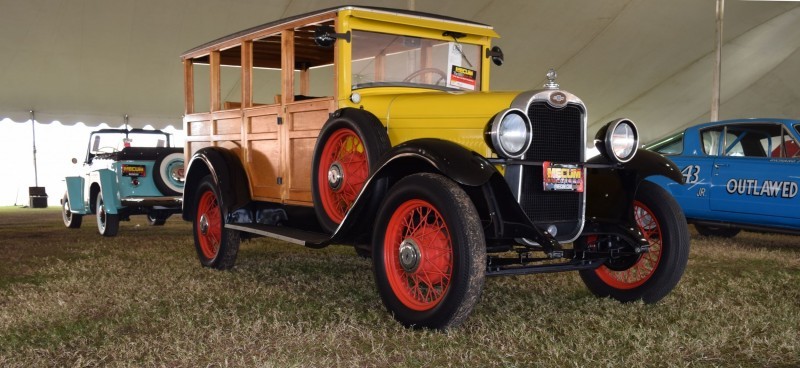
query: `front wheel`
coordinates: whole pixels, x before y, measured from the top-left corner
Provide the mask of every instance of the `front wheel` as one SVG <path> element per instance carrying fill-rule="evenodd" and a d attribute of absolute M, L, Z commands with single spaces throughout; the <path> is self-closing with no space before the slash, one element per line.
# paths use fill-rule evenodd
<path fill-rule="evenodd" d="M 194 200 L 193 232 L 195 248 L 200 262 L 203 266 L 218 269 L 229 269 L 233 267 L 237 256 L 240 243 L 240 232 L 224 228 L 223 209 L 218 187 L 211 176 L 207 175 L 200 182 Z"/>
<path fill-rule="evenodd" d="M 689 248 L 689 233 L 682 210 L 672 196 L 659 186 L 644 180 L 637 191 L 633 207 L 635 219 L 639 229 L 650 244 L 649 252 L 632 257 L 611 259 L 597 269 L 580 271 L 581 278 L 591 292 L 600 297 L 610 297 L 625 302 L 639 300 L 649 303 L 655 303 L 664 297 L 676 286 L 682 275 L 688 262 Z"/>
<path fill-rule="evenodd" d="M 62 218 L 64 225 L 68 228 L 80 228 L 82 221 L 82 215 L 78 214 L 73 214 L 71 211 L 71 207 L 68 198 L 67 194 L 65 192 L 62 202 Z"/>
<path fill-rule="evenodd" d="M 102 192 L 98 192 L 96 199 L 96 216 L 98 231 L 100 234 L 106 237 L 112 237 L 117 235 L 119 227 L 119 220 L 120 222 L 119 214 L 113 214 L 107 213 L 107 208 L 103 198 Z"/>
<path fill-rule="evenodd" d="M 376 283 L 384 304 L 397 320 L 406 326 L 445 329 L 457 326 L 465 320 L 479 299 L 484 283 L 486 255 L 485 241 L 479 216 L 470 198 L 457 184 L 442 176 L 433 174 L 416 174 L 400 180 L 392 189 L 380 209 L 373 238 L 373 258 Z"/>

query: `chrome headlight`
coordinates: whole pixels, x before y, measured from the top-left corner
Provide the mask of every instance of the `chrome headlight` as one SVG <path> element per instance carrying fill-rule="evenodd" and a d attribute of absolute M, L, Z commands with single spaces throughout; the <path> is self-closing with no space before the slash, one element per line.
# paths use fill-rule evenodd
<path fill-rule="evenodd" d="M 616 162 L 623 163 L 630 161 L 634 156 L 637 151 L 639 139 L 637 130 L 634 123 L 630 120 L 626 119 L 618 119 L 608 123 L 602 128 L 598 132 L 595 138 L 595 144 L 599 151 Z"/>
<path fill-rule="evenodd" d="M 521 158 L 530 146 L 532 139 L 532 125 L 525 113 L 521 109 L 510 108 L 502 111 L 494 117 L 486 132 L 486 141 L 494 150 L 499 155 L 503 157 L 516 159 Z"/>

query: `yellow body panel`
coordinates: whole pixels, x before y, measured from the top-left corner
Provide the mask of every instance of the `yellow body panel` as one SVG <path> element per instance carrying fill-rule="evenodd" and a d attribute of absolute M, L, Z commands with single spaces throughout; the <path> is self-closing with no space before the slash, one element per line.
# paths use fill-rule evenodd
<path fill-rule="evenodd" d="M 494 154 L 486 144 L 483 137 L 486 125 L 496 113 L 508 107 L 519 92 L 449 92 L 433 91 L 409 88 L 394 88 L 397 92 L 387 88 L 368 88 L 356 91 L 363 98 L 357 106 L 346 100 L 340 103 L 368 111 L 378 117 L 387 130 L 392 146 L 417 138 L 437 138 L 452 141 L 481 154 L 486 157 L 490 157 Z"/>

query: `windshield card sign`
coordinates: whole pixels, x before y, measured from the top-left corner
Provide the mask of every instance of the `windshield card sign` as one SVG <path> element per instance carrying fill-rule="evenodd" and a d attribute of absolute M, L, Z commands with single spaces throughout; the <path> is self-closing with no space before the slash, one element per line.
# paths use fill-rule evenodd
<path fill-rule="evenodd" d="M 466 68 L 454 65 L 452 67 L 449 83 L 452 86 L 463 89 L 470 90 L 475 90 L 476 86 L 476 71 Z"/>
<path fill-rule="evenodd" d="M 131 177 L 146 177 L 145 165 L 136 165 L 122 164 L 122 176 Z"/>
<path fill-rule="evenodd" d="M 558 164 L 550 162 L 543 162 L 543 186 L 545 191 L 564 191 L 583 192 L 584 183 L 583 176 L 583 170 L 579 165 L 571 164 Z"/>

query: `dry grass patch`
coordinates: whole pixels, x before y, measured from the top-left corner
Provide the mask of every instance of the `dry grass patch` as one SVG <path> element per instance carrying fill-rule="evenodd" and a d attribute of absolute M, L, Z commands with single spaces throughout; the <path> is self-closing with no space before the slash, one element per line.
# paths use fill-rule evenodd
<path fill-rule="evenodd" d="M 621 303 L 591 296 L 575 273 L 489 278 L 478 308 L 462 328 L 447 332 L 408 330 L 395 323 L 382 306 L 374 285 L 370 261 L 358 258 L 350 247 L 335 246 L 319 251 L 265 239 L 243 243 L 236 269 L 226 273 L 201 268 L 194 253 L 190 226 L 173 217 L 163 228 L 148 227 L 142 217 L 121 225 L 120 235 L 106 240 L 99 236 L 89 218 L 79 230 L 64 229 L 56 210 L 0 210 L 0 326 L 0 366 L 274 366 L 539 366 L 543 367 L 588 366 L 719 366 L 788 367 L 800 365 L 800 264 L 800 237 L 744 233 L 732 239 L 702 238 L 693 233 L 691 260 L 685 276 L 674 292 L 659 304 Z"/>

